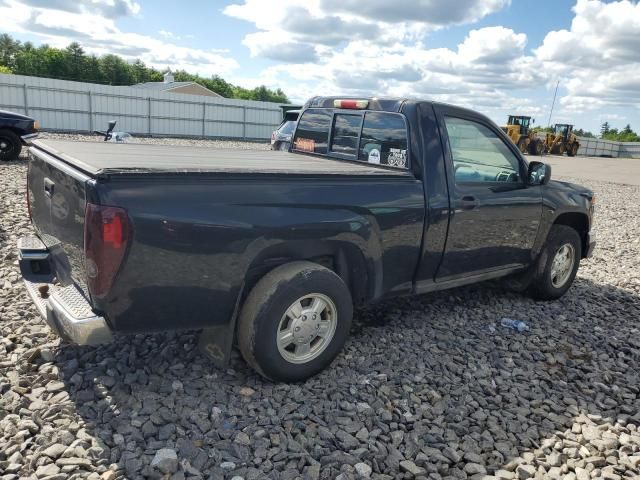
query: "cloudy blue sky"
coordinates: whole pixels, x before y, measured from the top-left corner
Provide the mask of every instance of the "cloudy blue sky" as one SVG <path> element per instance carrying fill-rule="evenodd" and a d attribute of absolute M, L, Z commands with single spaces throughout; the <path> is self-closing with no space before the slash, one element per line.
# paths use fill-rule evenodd
<path fill-rule="evenodd" d="M 621 129 L 627 122 L 640 131 L 640 5 L 637 1 L 559 0 L 210 0 L 0 0 L 0 29 L 19 39 L 62 46 L 77 40 L 92 54 L 116 53 L 131 59 L 138 58 L 158 68 L 180 68 L 204 75 L 217 74 L 234 83 L 249 87 L 262 84 L 283 89 L 296 103 L 317 94 L 386 95 L 430 98 L 475 108 L 503 124 L 507 113 L 529 114 L 546 126 L 556 81 L 561 82 L 552 122 L 568 122 L 596 132 L 604 120 Z"/>

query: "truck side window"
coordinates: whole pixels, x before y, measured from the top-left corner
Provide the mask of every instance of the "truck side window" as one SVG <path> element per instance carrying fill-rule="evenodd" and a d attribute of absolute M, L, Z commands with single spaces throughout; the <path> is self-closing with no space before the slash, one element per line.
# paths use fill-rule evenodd
<path fill-rule="evenodd" d="M 454 117 L 444 117 L 453 161 L 456 182 L 460 183 L 469 182 L 518 182 L 520 178 L 519 160 L 502 140 L 492 131 L 488 127 L 477 122 Z"/>
<path fill-rule="evenodd" d="M 365 162 L 404 168 L 408 168 L 407 139 L 407 131 L 404 119 L 401 115 L 384 112 L 366 112 L 364 120 L 359 149 L 358 159 Z"/>
<path fill-rule="evenodd" d="M 332 135 L 332 142 L 330 150 L 333 152 L 346 155 L 356 156 L 358 145 L 358 139 L 360 131 L 362 119 L 362 115 L 335 114 L 334 119 L 334 123 Z"/>
<path fill-rule="evenodd" d="M 322 154 L 327 154 L 328 141 L 329 131 L 331 127 L 331 111 L 324 109 L 309 109 L 304 112 L 300 118 L 293 143 L 293 150 Z"/>

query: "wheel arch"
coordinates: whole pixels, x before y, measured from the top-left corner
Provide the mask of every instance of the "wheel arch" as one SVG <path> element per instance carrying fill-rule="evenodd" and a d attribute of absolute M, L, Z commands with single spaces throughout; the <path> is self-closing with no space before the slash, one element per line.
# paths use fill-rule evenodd
<path fill-rule="evenodd" d="M 576 212 L 566 212 L 561 214 L 554 220 L 553 225 L 564 225 L 572 228 L 576 230 L 581 240 L 582 258 L 584 258 L 588 250 L 587 237 L 590 228 L 588 216 L 584 213 Z"/>
<path fill-rule="evenodd" d="M 21 141 L 21 143 L 23 143 L 21 137 L 26 134 L 25 130 L 14 125 L 7 125 L 5 126 L 0 126 L 0 131 L 4 130 L 9 131 L 15 134 Z"/>
<path fill-rule="evenodd" d="M 285 242 L 265 248 L 253 259 L 245 275 L 242 296 L 246 296 L 261 278 L 274 269 L 284 264 L 299 261 L 309 261 L 323 266 L 336 273 L 345 283 L 349 289 L 355 305 L 361 304 L 374 295 L 374 287 L 375 269 L 374 262 L 369 258 L 361 247 L 352 243 L 340 241 L 321 241 L 317 242 Z"/>

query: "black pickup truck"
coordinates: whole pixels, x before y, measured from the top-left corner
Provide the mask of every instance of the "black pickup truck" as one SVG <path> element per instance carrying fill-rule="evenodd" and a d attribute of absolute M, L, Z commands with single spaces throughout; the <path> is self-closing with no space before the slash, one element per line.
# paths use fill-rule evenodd
<path fill-rule="evenodd" d="M 306 104 L 298 122 L 290 152 L 221 150 L 161 146 L 36 140 L 30 148 L 28 176 L 29 210 L 37 235 L 19 240 L 20 263 L 27 288 L 49 325 L 62 339 L 83 345 L 113 341 L 114 334 L 202 328 L 201 346 L 212 358 L 224 363 L 235 340 L 247 362 L 265 377 L 280 381 L 298 381 L 321 371 L 339 353 L 348 335 L 354 307 L 395 296 L 417 294 L 508 276 L 539 299 L 556 299 L 565 293 L 574 280 L 580 260 L 589 256 L 595 243 L 591 232 L 594 193 L 580 186 L 550 180 L 550 167 L 540 162 L 527 162 L 502 130 L 483 115 L 461 108 L 432 102 L 398 99 L 354 99 L 315 97 Z"/>

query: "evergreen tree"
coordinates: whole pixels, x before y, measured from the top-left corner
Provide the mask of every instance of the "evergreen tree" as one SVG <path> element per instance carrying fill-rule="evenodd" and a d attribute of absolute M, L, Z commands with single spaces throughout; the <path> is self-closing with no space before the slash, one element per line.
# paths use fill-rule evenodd
<path fill-rule="evenodd" d="M 116 55 L 106 55 L 99 57 L 92 55 L 87 55 L 83 47 L 77 42 L 73 42 L 64 49 L 53 48 L 46 44 L 36 47 L 30 42 L 21 43 L 7 34 L 0 34 L 0 71 L 16 74 L 117 85 L 130 85 L 138 83 L 163 81 L 163 74 L 154 68 L 147 67 L 139 58 L 131 63 Z M 195 82 L 227 98 L 239 98 L 284 103 L 289 103 L 288 98 L 281 89 L 274 90 L 261 86 L 251 90 L 230 84 L 217 75 L 206 78 L 183 71 L 179 71 L 174 74 L 177 81 L 190 81 Z"/>

